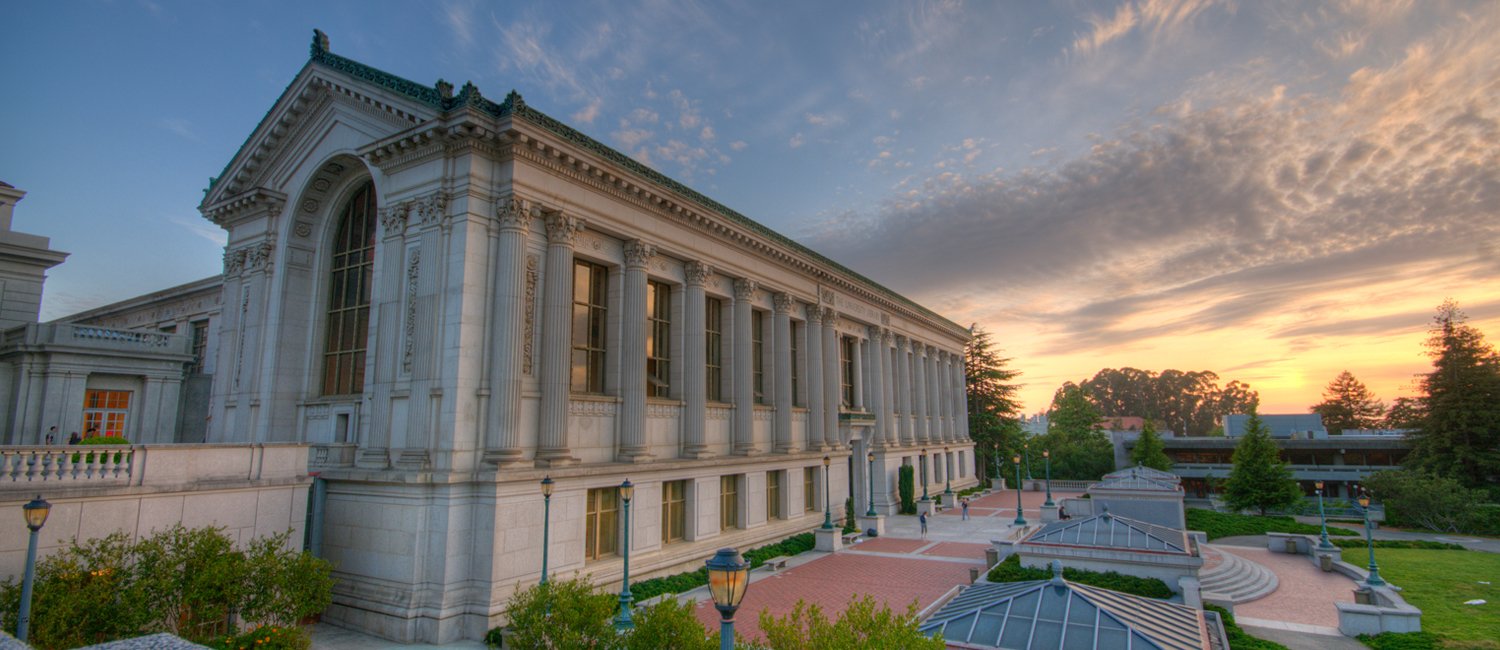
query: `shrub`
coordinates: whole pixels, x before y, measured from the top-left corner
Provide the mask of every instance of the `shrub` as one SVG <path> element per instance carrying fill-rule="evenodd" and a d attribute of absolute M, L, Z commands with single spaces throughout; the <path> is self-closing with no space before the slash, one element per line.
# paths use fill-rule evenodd
<path fill-rule="evenodd" d="M 503 633 L 505 647 L 519 650 L 565 648 L 608 648 L 616 639 L 616 633 L 611 623 L 618 601 L 614 595 L 597 591 L 587 578 L 576 576 L 570 579 L 551 579 L 546 583 L 517 590 L 507 602 L 505 614 L 510 623 L 509 629 Z M 485 640 L 497 635 L 493 629 Z"/>
<path fill-rule="evenodd" d="M 1485 491 L 1467 489 L 1456 479 L 1410 470 L 1377 472 L 1366 479 L 1365 484 L 1387 508 L 1387 515 L 1392 522 L 1416 526 L 1438 532 L 1449 533 L 1472 532 L 1480 516 L 1477 506 L 1485 501 Z"/>
<path fill-rule="evenodd" d="M 1397 633 L 1387 632 L 1377 635 L 1358 635 L 1358 640 L 1374 650 L 1438 650 L 1444 646 L 1437 636 L 1426 632 Z"/>
<path fill-rule="evenodd" d="M 719 646 L 719 634 L 709 635 L 694 613 L 694 605 L 670 597 L 648 607 L 637 610 L 634 615 L 635 628 L 621 638 L 624 650 L 716 650 Z"/>
<path fill-rule="evenodd" d="M 852 497 L 846 499 L 844 507 L 845 511 L 845 518 L 842 532 L 846 534 L 857 531 L 856 518 L 854 512 Z"/>
<path fill-rule="evenodd" d="M 207 644 L 216 650 L 307 650 L 311 645 L 311 640 L 306 630 L 296 627 L 260 626 L 237 635 L 230 635 Z"/>
<path fill-rule="evenodd" d="M 128 440 L 122 437 L 93 436 L 81 440 L 78 445 L 127 445 L 131 444 Z M 71 463 L 87 462 L 90 463 L 95 461 L 96 453 L 90 452 L 85 455 L 77 453 L 72 454 Z M 113 462 L 119 463 L 123 459 L 123 454 L 117 452 L 113 454 Z M 98 460 L 103 461 L 103 456 L 100 456 Z"/>
<path fill-rule="evenodd" d="M 1161 580 L 1153 578 L 1143 578 L 1112 572 L 1098 572 L 1064 567 L 1064 578 L 1073 582 L 1151 598 L 1166 599 L 1171 597 L 1173 593 L 1166 583 Z M 1021 567 L 1019 555 L 1012 555 L 997 565 L 988 573 L 988 579 L 993 582 L 1014 582 L 1051 579 L 1052 575 L 1050 569 Z"/>
<path fill-rule="evenodd" d="M 1300 523 L 1288 516 L 1259 516 L 1224 513 L 1198 508 L 1188 508 L 1185 512 L 1187 529 L 1204 531 L 1210 540 L 1231 536 L 1261 535 L 1270 532 L 1275 532 L 1316 535 L 1320 533 L 1320 526 Z M 1328 528 L 1329 536 L 1358 536 L 1357 532 L 1339 528 Z"/>
<path fill-rule="evenodd" d="M 789 614 L 778 618 L 763 609 L 758 621 L 771 650 L 798 650 L 805 648 L 889 648 L 942 650 L 946 646 L 940 637 L 929 637 L 918 631 L 917 606 L 914 601 L 904 614 L 897 614 L 884 604 L 877 609 L 874 598 L 867 595 L 852 600 L 849 606 L 837 620 L 829 622 L 818 605 L 809 605 L 800 599 Z"/>
<path fill-rule="evenodd" d="M 1383 548 L 1441 550 L 1468 550 L 1464 546 L 1452 543 L 1423 540 L 1374 540 L 1374 548 Z M 1366 548 L 1367 542 L 1362 539 L 1330 539 L 1331 543 L 1341 548 Z"/>
<path fill-rule="evenodd" d="M 1204 608 L 1209 611 L 1217 612 L 1222 619 L 1226 634 L 1231 650 L 1289 650 L 1284 646 L 1274 642 L 1257 638 L 1249 635 L 1235 623 L 1234 617 L 1226 609 L 1213 605 L 1205 604 Z"/>
<path fill-rule="evenodd" d="M 693 571 L 649 579 L 631 584 L 631 591 L 636 601 L 643 601 L 662 594 L 685 592 L 708 583 L 706 566 Z M 743 559 L 751 563 L 752 568 L 760 566 L 767 560 L 774 557 L 785 556 L 790 557 L 813 549 L 816 545 L 814 533 L 802 533 L 772 544 L 749 550 L 742 554 Z"/>
<path fill-rule="evenodd" d="M 914 479 L 914 467 L 903 465 L 898 470 L 898 486 L 900 501 L 900 513 L 909 515 L 916 514 Z"/>

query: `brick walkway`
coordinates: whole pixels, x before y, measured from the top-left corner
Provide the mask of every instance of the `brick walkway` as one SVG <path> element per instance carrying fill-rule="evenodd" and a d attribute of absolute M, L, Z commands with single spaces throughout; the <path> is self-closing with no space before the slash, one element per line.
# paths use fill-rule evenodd
<path fill-rule="evenodd" d="M 940 542 L 929 548 L 920 552 L 921 555 L 984 560 L 986 549 L 993 548 L 991 544 L 966 543 L 958 542 Z"/>
<path fill-rule="evenodd" d="M 1336 628 L 1338 624 L 1338 614 L 1334 602 L 1353 602 L 1354 582 L 1340 574 L 1323 572 L 1303 556 L 1274 553 L 1262 548 L 1219 546 L 1220 549 L 1261 564 L 1275 573 L 1279 583 L 1278 588 L 1267 597 L 1235 606 L 1235 616 L 1240 617 Z"/>
<path fill-rule="evenodd" d="M 896 553 L 912 553 L 930 543 L 922 540 L 885 537 L 879 538 L 866 540 L 850 548 L 854 550 L 873 552 Z"/>

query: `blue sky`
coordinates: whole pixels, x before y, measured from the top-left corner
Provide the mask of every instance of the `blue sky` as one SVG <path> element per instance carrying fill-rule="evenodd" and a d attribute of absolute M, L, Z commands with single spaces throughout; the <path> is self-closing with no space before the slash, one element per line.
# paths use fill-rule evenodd
<path fill-rule="evenodd" d="M 196 213 L 201 193 L 304 63 L 314 26 L 330 34 L 333 51 L 420 82 L 472 81 L 492 99 L 516 88 L 528 103 L 955 319 L 989 328 L 1027 382 L 1027 408 L 1041 409 L 1057 385 L 1107 367 L 1209 369 L 1259 388 L 1271 410 L 1304 410 L 1339 370 L 1348 368 L 1387 399 L 1410 392 L 1410 377 L 1427 366 L 1419 343 L 1436 304 L 1454 297 L 1489 334 L 1500 337 L 1500 49 L 1500 4 L 1492 2 L 1220 2 L 1212 0 L 1141 0 L 1098 2 L 865 2 L 223 3 L 112 1 L 11 4 L 0 64 L 7 100 L 0 103 L 0 178 L 30 193 L 17 209 L 16 229 L 46 236 L 74 257 L 50 274 L 44 319 L 219 273 L 223 235 Z"/>

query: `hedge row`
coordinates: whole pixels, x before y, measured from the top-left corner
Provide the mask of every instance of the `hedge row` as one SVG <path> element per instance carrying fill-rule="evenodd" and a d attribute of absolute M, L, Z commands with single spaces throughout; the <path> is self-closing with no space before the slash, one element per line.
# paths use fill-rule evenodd
<path fill-rule="evenodd" d="M 1197 508 L 1189 508 L 1185 510 L 1187 529 L 1205 532 L 1210 540 L 1224 537 L 1261 535 L 1270 532 L 1316 535 L 1320 533 L 1320 526 L 1296 522 L 1291 516 L 1259 516 L 1220 512 Z M 1358 536 L 1357 532 L 1339 528 L 1328 528 L 1329 536 Z"/>
<path fill-rule="evenodd" d="M 631 593 L 636 601 L 646 600 L 662 594 L 681 593 L 707 584 L 707 570 L 705 566 L 693 571 L 687 572 L 640 581 L 631 585 Z M 744 560 L 750 562 L 752 569 L 761 566 L 770 558 L 785 556 L 791 557 L 815 548 L 815 538 L 813 533 L 802 533 L 788 538 L 776 543 L 752 549 L 741 554 Z"/>
<path fill-rule="evenodd" d="M 1453 543 L 1419 540 L 1375 540 L 1373 545 L 1377 548 L 1439 550 L 1468 550 L 1464 546 Z M 1361 539 L 1333 539 L 1329 541 L 1340 548 L 1363 548 L 1367 547 L 1367 542 Z"/>
<path fill-rule="evenodd" d="M 1445 647 L 1437 636 L 1426 632 L 1396 633 L 1387 632 L 1377 635 L 1358 635 L 1358 640 L 1374 650 L 1438 650 Z"/>
<path fill-rule="evenodd" d="M 1116 572 L 1098 572 L 1064 567 L 1064 578 L 1072 582 L 1153 598 L 1164 599 L 1170 598 L 1173 593 L 1163 580 L 1152 578 L 1143 578 L 1121 574 Z M 1012 555 L 997 565 L 988 573 L 988 579 L 993 582 L 1013 582 L 1051 579 L 1052 573 L 1049 569 L 1021 567 L 1019 555 Z"/>

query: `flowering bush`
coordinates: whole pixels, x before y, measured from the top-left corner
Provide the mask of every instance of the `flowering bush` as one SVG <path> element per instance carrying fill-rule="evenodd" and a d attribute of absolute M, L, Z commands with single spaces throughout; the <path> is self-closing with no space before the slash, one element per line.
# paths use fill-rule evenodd
<path fill-rule="evenodd" d="M 307 650 L 312 645 L 308 634 L 304 629 L 293 627 L 259 626 L 237 635 L 226 636 L 208 645 L 216 650 Z"/>

